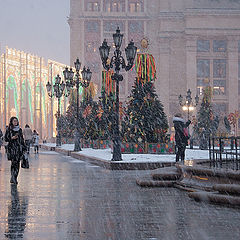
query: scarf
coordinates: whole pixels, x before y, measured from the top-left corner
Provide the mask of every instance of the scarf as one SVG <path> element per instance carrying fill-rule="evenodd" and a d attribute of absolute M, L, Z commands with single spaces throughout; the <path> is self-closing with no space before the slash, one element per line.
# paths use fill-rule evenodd
<path fill-rule="evenodd" d="M 20 127 L 19 126 L 15 126 L 12 130 L 16 132 L 19 131 Z"/>

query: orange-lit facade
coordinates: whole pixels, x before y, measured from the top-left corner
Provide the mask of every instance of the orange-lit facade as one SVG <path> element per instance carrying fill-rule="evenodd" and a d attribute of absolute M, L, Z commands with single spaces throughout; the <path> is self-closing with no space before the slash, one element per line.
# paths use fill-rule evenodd
<path fill-rule="evenodd" d="M 55 76 L 58 74 L 63 78 L 62 72 L 65 66 L 63 64 L 50 60 L 49 59 L 46 63 L 43 58 L 11 48 L 6 47 L 5 53 L 1 54 L 0 69 L 0 126 L 4 131 L 6 124 L 7 126 L 11 116 L 18 116 L 22 128 L 25 124 L 29 124 L 32 129 L 36 129 L 42 139 L 50 139 L 56 135 L 56 121 L 55 114 L 57 110 L 57 100 L 48 96 L 46 89 L 46 82 L 54 83 Z M 61 114 L 66 111 L 68 102 L 67 98 L 62 97 L 61 106 Z"/>

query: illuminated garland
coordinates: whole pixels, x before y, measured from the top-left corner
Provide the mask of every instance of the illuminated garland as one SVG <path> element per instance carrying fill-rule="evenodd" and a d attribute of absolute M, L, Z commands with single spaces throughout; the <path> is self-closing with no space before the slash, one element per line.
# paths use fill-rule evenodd
<path fill-rule="evenodd" d="M 42 97 L 41 95 L 42 100 L 40 104 L 43 106 L 41 106 L 43 110 L 43 120 L 45 124 L 46 122 L 46 108 L 45 95 L 45 91 L 46 91 L 44 86 L 42 82 L 41 85 L 41 91 Z M 36 93 L 39 94 L 40 94 L 40 84 L 39 82 L 36 86 Z"/>
<path fill-rule="evenodd" d="M 136 70 L 138 78 L 143 79 L 144 79 L 145 83 L 151 81 L 155 80 L 156 76 L 156 66 L 154 58 L 151 54 L 144 53 L 146 54 L 139 53 L 138 55 L 137 53 L 136 64 Z"/>
<path fill-rule="evenodd" d="M 6 89 L 6 103 L 9 104 L 8 102 L 9 100 L 9 91 L 10 89 L 13 90 L 14 96 L 14 102 L 16 113 L 16 117 L 18 117 L 19 113 L 18 99 L 17 84 L 13 76 L 11 75 L 10 75 L 7 82 Z"/>
<path fill-rule="evenodd" d="M 32 91 L 31 86 L 28 80 L 25 79 L 22 84 L 22 102 L 24 98 L 24 95 L 26 92 L 27 91 L 26 86 L 28 86 L 28 101 L 30 113 L 31 123 L 33 123 L 33 118 L 32 103 Z"/>
<path fill-rule="evenodd" d="M 112 79 L 113 71 L 111 70 L 107 71 L 103 70 L 105 71 L 102 71 L 102 87 L 101 92 L 106 94 L 106 97 L 111 95 L 115 96 L 116 88 L 115 80 L 114 82 Z"/>

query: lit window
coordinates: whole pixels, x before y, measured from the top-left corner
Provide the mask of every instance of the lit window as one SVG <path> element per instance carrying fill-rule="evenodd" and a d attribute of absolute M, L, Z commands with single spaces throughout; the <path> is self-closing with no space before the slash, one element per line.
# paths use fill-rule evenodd
<path fill-rule="evenodd" d="M 91 53 L 95 53 L 97 51 L 96 42 L 87 42 L 86 47 L 86 52 Z"/>
<path fill-rule="evenodd" d="M 100 4 L 97 2 L 88 2 L 87 5 L 87 11 L 96 11 L 94 12 L 100 11 Z"/>
<path fill-rule="evenodd" d="M 213 43 L 213 51 L 216 52 L 226 52 L 227 46 L 227 42 L 224 40 L 214 40 Z"/>
<path fill-rule="evenodd" d="M 107 12 L 121 12 L 125 10 L 125 1 L 123 0 L 105 0 L 104 3 L 104 10 Z"/>
<path fill-rule="evenodd" d="M 90 42 L 89 41 L 86 45 L 86 52 L 91 52 L 92 50 L 92 43 Z"/>
<path fill-rule="evenodd" d="M 198 79 L 197 82 L 197 93 L 198 95 L 202 95 L 204 92 L 205 87 L 209 86 L 210 85 L 209 83 L 209 79 L 207 78 L 203 79 Z"/>
<path fill-rule="evenodd" d="M 118 6 L 116 2 L 115 1 L 112 5 L 112 10 L 113 12 L 117 12 L 118 10 Z"/>
<path fill-rule="evenodd" d="M 213 83 L 213 94 L 216 95 L 224 95 L 226 94 L 225 90 L 226 92 L 226 81 L 224 80 L 214 80 Z"/>
<path fill-rule="evenodd" d="M 136 3 L 136 12 L 141 12 L 141 4 L 140 3 Z"/>
<path fill-rule="evenodd" d="M 143 1 L 141 0 L 136 1 L 136 0 L 135 1 L 131 0 L 129 0 L 129 10 L 131 13 L 138 12 L 143 12 Z"/>
<path fill-rule="evenodd" d="M 124 11 L 123 6 L 123 5 L 120 1 L 118 4 L 118 10 L 119 12 L 123 12 Z"/>
<path fill-rule="evenodd" d="M 106 5 L 106 10 L 107 12 L 111 12 L 111 5 L 112 4 L 108 3 Z"/>
<path fill-rule="evenodd" d="M 131 13 L 135 12 L 135 3 L 130 3 L 129 5 L 129 9 Z"/>
<path fill-rule="evenodd" d="M 99 5 L 99 3 L 94 3 L 93 6 L 93 10 L 95 11 L 99 11 L 100 10 Z"/>
<path fill-rule="evenodd" d="M 87 11 L 92 11 L 92 3 L 87 3 Z"/>

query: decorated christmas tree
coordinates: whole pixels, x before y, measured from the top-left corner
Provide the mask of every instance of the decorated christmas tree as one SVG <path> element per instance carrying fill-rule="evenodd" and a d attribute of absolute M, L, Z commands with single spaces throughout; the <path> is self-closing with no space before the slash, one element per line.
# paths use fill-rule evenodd
<path fill-rule="evenodd" d="M 166 133 L 168 129 L 168 125 L 167 118 L 164 112 L 164 109 L 162 104 L 158 99 L 153 82 L 151 81 L 147 81 L 136 78 L 136 80 L 130 95 L 129 100 L 127 104 L 126 110 L 126 114 L 122 123 L 122 135 L 123 141 L 127 142 L 131 142 L 156 143 L 165 141 Z"/>
<path fill-rule="evenodd" d="M 71 96 L 69 105 L 65 115 L 62 115 L 60 119 L 61 119 L 61 130 L 62 136 L 70 138 L 73 138 L 74 136 L 74 132 L 76 128 L 76 124 L 78 123 L 80 130 L 81 135 L 84 135 L 86 129 L 85 120 L 82 114 L 83 110 L 81 105 L 79 109 L 79 115 L 77 119 L 77 106 L 74 95 L 72 94 Z"/>
<path fill-rule="evenodd" d="M 84 134 L 84 139 L 89 140 L 94 140 L 98 139 L 98 134 L 99 136 L 98 130 L 98 126 L 96 120 L 97 112 L 98 106 L 97 108 L 97 103 L 93 101 L 89 101 L 87 102 L 83 102 L 82 106 L 83 112 L 83 116 L 85 120 L 86 126 L 86 130 Z"/>
<path fill-rule="evenodd" d="M 112 135 L 113 131 L 112 133 L 114 107 L 114 100 L 112 96 L 108 97 L 107 101 L 101 99 L 99 102 L 98 106 L 97 117 L 97 121 L 99 128 L 99 138 L 102 139 L 106 140 L 107 139 L 111 139 Z"/>
<path fill-rule="evenodd" d="M 204 91 L 204 95 L 202 101 L 201 106 L 197 114 L 197 121 L 194 127 L 194 131 L 195 131 L 199 139 L 200 143 L 199 148 L 202 149 L 207 149 L 208 147 L 208 140 L 210 136 L 214 136 L 215 135 L 218 128 L 219 121 L 218 120 L 218 116 L 214 117 L 214 115 L 211 102 L 212 96 L 212 91 L 211 87 L 207 87 Z"/>
<path fill-rule="evenodd" d="M 110 71 L 102 71 L 102 84 L 101 95 L 99 105 L 98 118 L 98 122 L 100 129 L 100 138 L 108 139 L 112 139 L 113 129 L 113 125 L 115 110 L 115 105 L 116 83 L 112 78 L 113 71 L 109 70 Z"/>

